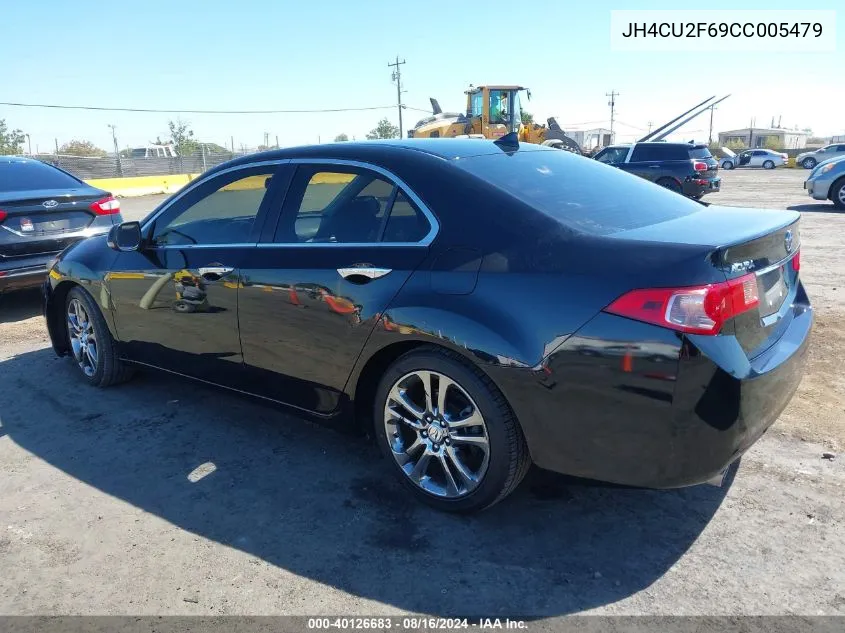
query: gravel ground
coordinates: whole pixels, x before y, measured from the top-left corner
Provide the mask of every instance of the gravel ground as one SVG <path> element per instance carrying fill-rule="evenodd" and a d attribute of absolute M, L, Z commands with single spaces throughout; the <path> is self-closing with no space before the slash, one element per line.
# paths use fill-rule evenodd
<path fill-rule="evenodd" d="M 809 368 L 799 392 L 774 428 L 743 459 L 728 486 L 647 492 L 597 485 L 534 471 L 515 495 L 486 513 L 471 518 L 440 515 L 407 499 L 371 446 L 359 438 L 320 428 L 260 403 L 161 375 L 145 374 L 121 388 L 99 391 L 84 387 L 67 359 L 54 359 L 39 312 L 37 292 L 3 297 L 0 314 L 0 614 L 395 614 L 406 612 L 553 617 L 573 613 L 648 614 L 845 614 L 845 454 L 828 461 L 821 454 L 845 449 L 845 380 L 838 363 L 845 348 L 844 217 L 827 204 L 812 204 L 801 189 L 804 170 L 752 171 L 724 172 L 724 191 L 709 198 L 712 203 L 802 210 L 802 274 L 819 314 Z M 162 197 L 123 201 L 127 219 L 144 216 Z"/>

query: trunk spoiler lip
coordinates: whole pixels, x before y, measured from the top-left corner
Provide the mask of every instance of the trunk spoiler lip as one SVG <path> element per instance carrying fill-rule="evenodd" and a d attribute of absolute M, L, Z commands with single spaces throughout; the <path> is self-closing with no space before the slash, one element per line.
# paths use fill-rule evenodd
<path fill-rule="evenodd" d="M 755 240 L 771 233 L 793 225 L 800 221 L 801 215 L 798 211 L 757 208 L 743 208 L 742 211 L 770 214 L 771 222 L 755 231 L 750 231 L 737 240 L 726 241 L 713 239 L 689 240 L 664 240 L 655 235 L 649 235 L 652 231 L 661 229 L 655 227 L 665 227 L 674 223 L 683 223 L 689 216 L 684 216 L 660 223 L 609 234 L 600 237 L 613 239 L 639 241 L 656 245 L 673 245 L 705 248 L 715 252 L 729 248 L 738 244 Z M 723 206 L 711 205 L 692 215 L 713 210 L 731 213 L 739 209 Z M 780 215 L 780 219 L 775 218 Z"/>

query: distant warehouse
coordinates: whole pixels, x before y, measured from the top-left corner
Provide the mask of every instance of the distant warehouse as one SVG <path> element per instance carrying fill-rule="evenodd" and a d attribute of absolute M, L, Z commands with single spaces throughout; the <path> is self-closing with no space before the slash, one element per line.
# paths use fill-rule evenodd
<path fill-rule="evenodd" d="M 798 149 L 806 147 L 808 133 L 802 131 L 779 128 L 758 128 L 746 128 L 722 132 L 718 133 L 719 145 L 724 146 L 734 144 L 741 144 L 746 147 L 753 148 L 763 148 L 767 146 L 774 146 L 780 149 Z"/>

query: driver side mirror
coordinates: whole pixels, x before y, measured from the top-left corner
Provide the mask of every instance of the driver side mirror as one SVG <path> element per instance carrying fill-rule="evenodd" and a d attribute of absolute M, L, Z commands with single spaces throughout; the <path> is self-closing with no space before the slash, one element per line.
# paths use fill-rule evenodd
<path fill-rule="evenodd" d="M 123 252 L 138 251 L 143 240 L 141 230 L 140 223 L 136 221 L 128 221 L 112 227 L 108 235 L 107 242 L 108 246 L 114 250 Z"/>

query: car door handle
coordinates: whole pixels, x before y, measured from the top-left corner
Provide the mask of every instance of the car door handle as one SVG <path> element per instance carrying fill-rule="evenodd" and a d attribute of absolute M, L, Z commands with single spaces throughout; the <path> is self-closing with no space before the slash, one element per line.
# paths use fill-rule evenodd
<path fill-rule="evenodd" d="M 364 265 L 352 265 L 354 266 L 343 268 L 338 268 L 337 271 L 344 279 L 349 279 L 355 277 L 365 278 L 368 280 L 378 279 L 392 272 L 392 269 L 381 268 Z"/>
<path fill-rule="evenodd" d="M 221 264 L 211 264 L 205 267 L 200 267 L 198 270 L 199 275 L 203 278 L 211 281 L 215 281 L 233 272 L 235 268 L 219 265 Z"/>

